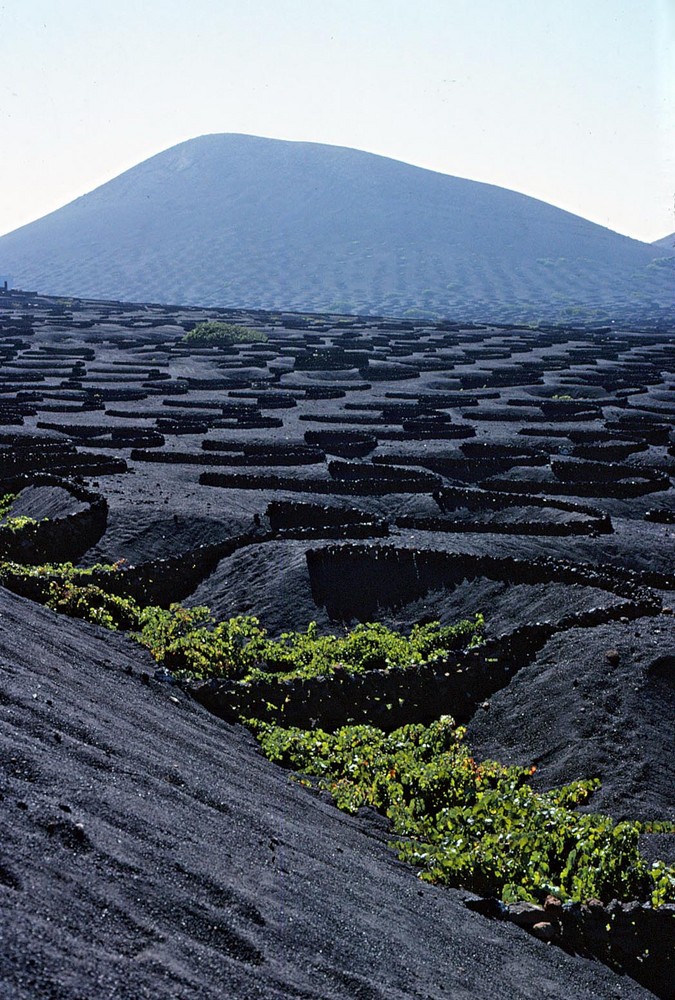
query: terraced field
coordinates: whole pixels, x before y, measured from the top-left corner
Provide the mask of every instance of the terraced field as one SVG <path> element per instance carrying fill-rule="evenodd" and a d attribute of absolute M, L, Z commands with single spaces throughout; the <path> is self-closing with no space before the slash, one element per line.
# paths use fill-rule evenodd
<path fill-rule="evenodd" d="M 192 695 L 227 721 L 249 716 L 276 719 L 283 703 L 286 723 L 308 727 L 319 721 L 330 730 L 354 722 L 393 728 L 449 715 L 466 724 L 473 755 L 538 769 L 532 785 L 540 790 L 584 777 L 602 779 L 592 805 L 617 818 L 673 820 L 673 591 L 675 354 L 671 329 L 518 327 L 238 310 L 194 309 L 46 298 L 15 292 L 0 294 L 0 470 L 4 493 L 16 496 L 0 527 L 1 557 L 27 567 L 73 561 L 118 593 L 147 604 L 209 606 L 217 619 L 254 614 L 272 637 L 316 623 L 320 635 L 374 620 L 401 632 L 436 620 L 445 626 L 480 613 L 485 619 L 485 643 L 450 660 L 409 672 L 387 668 L 345 678 L 339 691 L 331 677 L 254 683 L 245 689 L 227 677 L 192 683 Z M 675 958 L 667 949 L 645 955 L 639 930 L 628 945 L 586 940 L 583 946 L 665 998 Z M 213 317 L 263 332 L 267 342 L 198 348 L 182 339 L 198 322 Z M 675 838 L 671 833 L 645 834 L 642 850 L 673 861 Z M 3 583 L 24 597 L 41 597 L 34 578 L 10 574 Z"/>

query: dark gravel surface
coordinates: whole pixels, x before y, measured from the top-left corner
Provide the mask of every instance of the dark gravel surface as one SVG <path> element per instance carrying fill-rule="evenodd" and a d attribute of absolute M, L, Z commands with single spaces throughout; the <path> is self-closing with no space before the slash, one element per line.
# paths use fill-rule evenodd
<path fill-rule="evenodd" d="M 0 596 L 0 754 L 2 781 L 0 860 L 0 996 L 7 1000 L 109 998 L 202 1000 L 206 997 L 399 1000 L 437 998 L 639 998 L 651 994 L 591 960 L 571 956 L 525 935 L 515 926 L 488 921 L 462 906 L 463 893 L 426 886 L 386 848 L 386 833 L 377 817 L 350 818 L 292 783 L 287 774 L 262 758 L 247 732 L 218 721 L 173 688 L 140 679 L 152 665 L 131 642 L 91 626 L 62 618 L 3 591 Z"/>
<path fill-rule="evenodd" d="M 617 622 L 592 629 L 572 629 L 552 638 L 532 663 L 522 669 L 507 687 L 493 696 L 487 709 L 478 712 L 468 727 L 468 738 L 477 755 L 511 763 L 539 766 L 535 784 L 549 788 L 583 777 L 601 777 L 603 787 L 593 796 L 592 807 L 620 818 L 675 819 L 673 792 L 675 781 L 672 724 L 675 717 L 675 620 L 671 614 L 624 623 Z"/>
<path fill-rule="evenodd" d="M 461 572 L 423 585 L 423 572 L 394 601 L 380 577 L 376 619 L 400 629 L 437 618 L 446 623 L 482 611 L 491 637 L 537 621 L 565 628 L 520 662 L 510 683 L 493 695 L 468 724 L 474 756 L 538 765 L 534 780 L 541 788 L 599 774 L 603 784 L 590 805 L 619 817 L 674 818 L 673 639 L 673 582 L 673 412 L 672 333 L 662 328 L 615 330 L 514 329 L 237 312 L 223 317 L 265 329 L 269 344 L 190 352 L 178 343 L 184 329 L 216 311 L 0 295 L 0 494 L 29 472 L 13 513 L 43 519 L 90 564 L 120 560 L 132 565 L 191 552 L 186 562 L 152 566 L 153 584 L 224 615 L 256 614 L 273 634 L 316 620 L 321 631 L 338 631 L 346 622 L 331 619 L 307 564 L 307 550 L 342 544 L 323 527 L 303 537 L 271 537 L 265 512 L 272 499 L 351 508 L 388 526 L 387 538 L 366 530 L 358 541 L 371 556 L 388 544 L 421 561 L 424 550 L 460 555 Z M 369 813 L 350 819 L 262 758 L 248 732 L 217 720 L 179 691 L 154 679 L 154 662 L 126 637 L 62 617 L 2 590 L 0 596 L 0 996 L 4 1000 L 193 1000 L 212 997 L 259 998 L 624 998 L 652 995 L 621 972 L 536 940 L 512 925 L 488 920 L 463 906 L 466 893 L 427 886 L 396 860 L 381 820 Z M 517 505 L 493 508 L 488 491 L 481 511 L 459 507 L 466 531 L 397 527 L 398 517 L 443 517 L 432 486 L 405 493 L 404 475 L 441 457 L 443 487 L 516 491 L 589 505 L 612 520 L 609 533 L 584 527 L 585 514 Z M 303 444 L 306 430 L 341 430 L 375 435 L 364 458 L 369 476 L 376 459 L 401 460 L 400 492 L 291 490 L 301 479 L 333 483 L 329 462 L 345 459 L 339 448 L 313 464 L 289 464 L 281 452 Z M 544 556 L 618 573 L 614 584 L 524 579 L 526 566 Z M 205 455 L 236 458 L 210 471 L 278 477 L 278 489 L 201 486 Z M 108 514 L 95 517 L 58 484 L 31 486 L 31 471 L 75 478 L 105 498 Z M 187 578 L 185 568 L 201 546 L 226 542 L 257 525 L 260 536 Z M 374 606 L 357 571 L 334 574 L 328 598 L 348 598 L 352 610 Z M 652 615 L 637 614 L 616 580 L 630 570 L 651 585 Z M 478 556 L 522 559 L 502 580 L 470 572 Z M 672 836 L 645 837 L 647 857 L 675 857 Z M 585 463 L 576 487 L 555 472 L 558 460 Z M 624 446 L 619 469 L 605 462 L 602 447 Z M 55 441 L 78 449 L 59 466 Z M 32 559 L 30 541 L 18 539 L 20 560 Z M 561 536 L 554 531 L 574 524 L 587 533 Z"/>

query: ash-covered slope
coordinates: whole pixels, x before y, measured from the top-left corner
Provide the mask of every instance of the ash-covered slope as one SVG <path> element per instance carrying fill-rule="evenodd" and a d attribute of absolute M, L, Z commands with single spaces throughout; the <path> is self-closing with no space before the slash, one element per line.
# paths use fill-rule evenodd
<path fill-rule="evenodd" d="M 675 270 L 652 262 L 663 256 L 662 249 L 631 240 L 542 202 L 502 188 L 445 175 L 352 149 L 231 134 L 201 136 L 164 151 L 61 209 L 0 239 L 0 271 L 11 273 L 17 286 L 51 293 L 138 300 L 322 311 L 332 310 L 400 315 L 410 310 L 418 314 L 500 319 L 565 318 L 565 309 L 598 309 L 621 315 L 647 313 L 672 305 Z"/>
<path fill-rule="evenodd" d="M 675 713 L 674 655 L 675 625 L 671 616 L 660 616 L 629 623 L 616 622 L 593 629 L 573 629 L 553 638 L 507 688 L 492 697 L 489 712 L 478 712 L 468 727 L 470 743 L 478 758 L 492 757 L 506 763 L 536 764 L 541 768 L 533 783 L 551 788 L 585 776 L 600 776 L 603 787 L 593 796 L 592 808 L 623 819 L 627 816 L 646 820 L 672 817 L 675 768 L 672 751 L 672 720 Z M 675 837 L 663 837 L 662 852 L 675 850 Z"/>
<path fill-rule="evenodd" d="M 143 678 L 144 654 L 124 637 L 66 618 L 0 590 L 0 782 L 0 997 L 4 1000 L 108 1000 L 222 997 L 391 1000 L 536 998 L 648 997 L 648 991 L 602 965 L 547 946 L 507 923 L 488 921 L 463 907 L 461 893 L 425 886 L 387 850 L 381 825 L 375 819 L 351 818 L 306 792 L 258 754 L 245 731 L 226 725 L 171 688 Z"/>

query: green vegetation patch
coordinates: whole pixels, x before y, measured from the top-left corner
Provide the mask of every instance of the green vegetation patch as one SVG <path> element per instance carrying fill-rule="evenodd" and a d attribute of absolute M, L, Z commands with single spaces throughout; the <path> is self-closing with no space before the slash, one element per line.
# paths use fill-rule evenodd
<path fill-rule="evenodd" d="M 306 632 L 286 632 L 278 640 L 271 639 L 256 617 L 240 616 L 216 623 L 205 606 L 188 609 L 174 603 L 168 610 L 155 607 L 146 608 L 141 613 L 142 628 L 138 637 L 158 661 L 183 676 L 201 678 L 219 677 L 247 682 L 273 678 L 311 678 L 333 675 L 337 669 L 355 674 L 377 669 L 400 668 L 444 658 L 455 652 L 481 644 L 484 621 L 481 614 L 452 626 L 441 626 L 439 622 L 414 627 L 408 637 L 379 624 L 362 624 L 341 636 L 319 636 L 316 623 L 310 623 Z"/>
<path fill-rule="evenodd" d="M 110 596 L 105 590 L 91 583 L 94 574 L 113 574 L 120 570 L 124 560 L 111 564 L 96 564 L 88 568 L 75 567 L 72 562 L 60 563 L 48 563 L 37 565 L 19 563 L 11 560 L 5 560 L 0 563 L 0 584 L 64 612 L 87 620 L 96 621 L 95 610 L 98 602 L 102 602 Z M 58 609 L 55 603 L 57 594 L 70 590 L 73 607 L 76 603 L 80 610 L 77 614 L 69 610 L 70 604 L 66 601 Z M 86 602 L 76 600 L 76 591 L 86 589 L 91 598 Z"/>
<path fill-rule="evenodd" d="M 141 619 L 141 608 L 134 599 L 110 593 L 95 585 L 78 583 L 73 580 L 50 580 L 46 605 L 58 612 L 103 626 L 111 630 L 130 630 L 138 627 Z"/>
<path fill-rule="evenodd" d="M 641 833 L 671 831 L 672 824 L 643 824 L 631 821 L 616 822 L 606 815 L 575 812 L 600 784 L 598 779 L 579 781 L 550 792 L 537 792 L 527 783 L 535 768 L 505 767 L 491 760 L 476 764 L 464 742 L 464 728 L 455 728 L 452 718 L 444 717 L 430 725 L 407 725 L 388 734 L 372 726 L 347 726 L 334 733 L 280 727 L 255 721 L 249 721 L 268 759 L 313 777 L 313 783 L 330 792 L 339 808 L 353 813 L 363 806 L 372 806 L 391 819 L 394 833 L 407 838 L 394 844 L 400 858 L 421 868 L 423 879 L 463 887 L 510 902 L 517 900 L 541 901 L 549 893 L 563 900 L 650 898 L 654 906 L 675 900 L 675 867 L 656 862 L 650 867 L 639 852 L 638 841 Z"/>
<path fill-rule="evenodd" d="M 12 506 L 18 497 L 19 493 L 7 493 L 0 497 L 0 528 L 15 533 L 22 531 L 25 528 L 49 521 L 47 517 L 43 518 L 39 521 L 27 515 L 10 516 Z"/>
<path fill-rule="evenodd" d="M 420 868 L 422 878 L 505 899 L 540 901 L 549 893 L 563 900 L 650 899 L 653 906 L 675 901 L 675 868 L 658 861 L 649 866 L 637 846 L 641 833 L 675 832 L 672 823 L 617 822 L 602 814 L 576 811 L 599 785 L 598 779 L 579 781 L 553 791 L 537 792 L 527 783 L 535 768 L 505 767 L 493 761 L 475 762 L 464 742 L 465 731 L 446 716 L 430 725 L 406 725 L 390 733 L 369 725 L 346 726 L 331 734 L 321 729 L 284 728 L 257 720 L 246 720 L 270 760 L 303 773 L 302 782 L 329 790 L 339 808 L 352 812 L 369 805 L 390 818 L 399 858 Z M 340 636 L 320 636 L 313 622 L 305 632 L 287 632 L 272 640 L 255 617 L 240 616 L 216 623 L 207 607 L 143 607 L 131 597 L 107 591 L 105 581 L 114 577 L 118 589 L 123 561 L 81 569 L 70 563 L 29 566 L 7 561 L 0 563 L 0 583 L 42 601 L 54 610 L 113 629 L 125 629 L 161 663 L 183 678 L 225 678 L 245 684 L 261 679 L 330 677 L 338 671 L 361 673 L 377 669 L 401 668 L 441 659 L 482 643 L 483 616 L 445 627 L 436 622 L 414 627 L 407 636 L 377 624 L 363 624 Z"/>
<path fill-rule="evenodd" d="M 32 566 L 9 561 L 0 563 L 0 583 L 42 601 L 54 610 L 115 629 L 132 630 L 132 637 L 149 650 L 156 661 L 184 679 L 219 678 L 249 683 L 259 680 L 308 679 L 333 676 L 335 672 L 360 673 L 378 669 L 402 668 L 439 660 L 481 644 L 484 622 L 482 614 L 447 627 L 437 622 L 415 626 L 408 637 L 380 624 L 361 624 L 340 636 L 319 634 L 316 623 L 310 623 L 305 632 L 286 632 L 272 640 L 255 616 L 237 616 L 218 622 L 206 606 L 187 608 L 175 602 L 168 609 L 153 605 L 143 607 L 131 597 L 116 592 L 123 588 L 123 560 L 110 564 L 97 564 L 85 569 L 66 563 Z M 113 594 L 106 587 L 106 577 L 116 580 Z"/>
<path fill-rule="evenodd" d="M 0 497 L 0 520 L 8 515 L 11 508 L 18 496 L 16 493 L 6 493 Z"/>
<path fill-rule="evenodd" d="M 242 326 L 218 321 L 206 321 L 197 324 L 192 330 L 186 333 L 182 339 L 183 343 L 194 346 L 231 346 L 242 343 L 264 343 L 268 341 L 268 337 L 263 331 Z"/>
<path fill-rule="evenodd" d="M 43 523 L 48 520 L 48 518 L 44 518 L 40 521 L 28 516 L 22 515 L 19 516 L 7 518 L 2 527 L 13 533 L 21 532 L 26 527 L 37 525 L 39 523 Z"/>

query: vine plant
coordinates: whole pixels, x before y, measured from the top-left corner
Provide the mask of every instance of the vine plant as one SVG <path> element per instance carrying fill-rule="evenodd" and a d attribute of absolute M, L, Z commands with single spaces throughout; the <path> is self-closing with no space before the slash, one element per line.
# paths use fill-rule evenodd
<path fill-rule="evenodd" d="M 535 769 L 507 767 L 493 761 L 476 762 L 464 741 L 465 732 L 447 716 L 429 725 L 407 725 L 389 733 L 372 726 L 346 726 L 334 732 L 283 727 L 253 719 L 246 720 L 269 759 L 301 773 L 300 781 L 329 791 L 338 807 L 353 813 L 363 806 L 372 806 L 390 819 L 400 857 L 418 867 L 422 878 L 512 900 L 540 901 L 548 893 L 564 900 L 648 898 L 655 907 L 675 900 L 675 868 L 658 861 L 649 866 L 639 851 L 639 838 L 645 832 L 675 832 L 673 823 L 616 822 L 604 814 L 577 810 L 586 804 L 599 783 L 597 779 L 584 780 L 547 792 L 535 791 L 528 782 Z M 161 663 L 183 678 L 223 677 L 245 685 L 272 678 L 331 676 L 337 670 L 357 672 L 429 662 L 482 642 L 483 616 L 444 627 L 437 622 L 413 628 L 408 637 L 377 624 L 360 625 L 341 636 L 320 636 L 314 623 L 304 632 L 288 632 L 272 640 L 255 617 L 241 616 L 217 623 L 207 607 L 142 606 L 132 598 L 108 591 L 100 582 L 121 572 L 123 561 L 82 569 L 70 563 L 36 566 L 0 561 L 0 583 L 40 600 L 55 610 L 112 629 L 125 629 Z M 0 512 L 10 510 L 13 496 L 0 499 Z"/>

